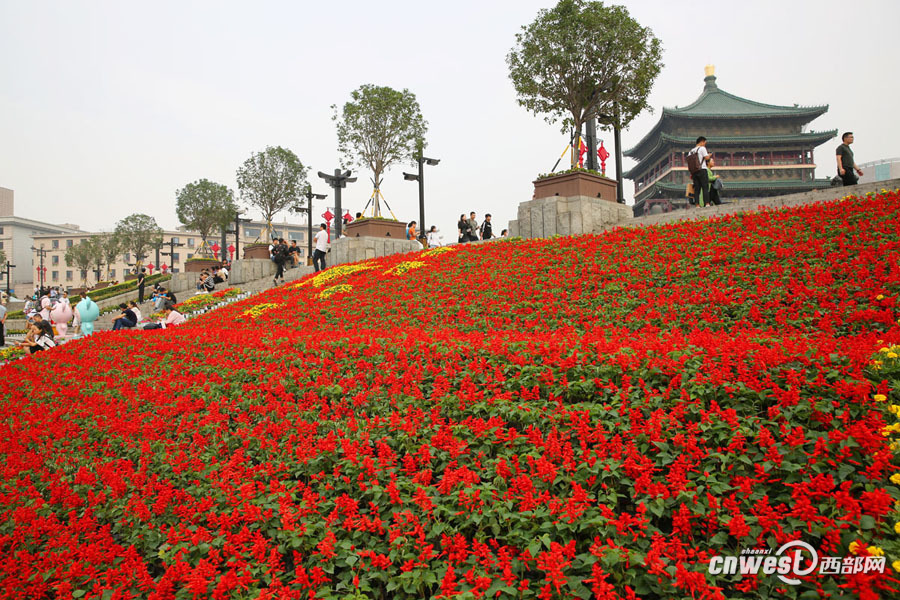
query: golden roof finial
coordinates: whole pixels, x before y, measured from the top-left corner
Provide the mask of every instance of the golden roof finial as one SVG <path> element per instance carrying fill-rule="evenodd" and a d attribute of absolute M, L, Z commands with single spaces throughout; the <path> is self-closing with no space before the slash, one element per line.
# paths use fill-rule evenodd
<path fill-rule="evenodd" d="M 706 65 L 705 68 L 705 76 L 707 77 L 714 76 L 715 74 L 715 66 L 713 65 Z"/>

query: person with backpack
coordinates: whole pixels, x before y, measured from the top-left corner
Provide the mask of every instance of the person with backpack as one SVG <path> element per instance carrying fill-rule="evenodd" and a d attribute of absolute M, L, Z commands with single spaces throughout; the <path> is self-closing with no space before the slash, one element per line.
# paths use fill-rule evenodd
<path fill-rule="evenodd" d="M 416 221 L 412 221 L 408 223 L 406 230 L 406 239 L 414 242 L 417 238 L 416 233 L 416 225 L 417 225 Z"/>
<path fill-rule="evenodd" d="M 281 280 L 281 284 L 284 284 L 284 265 L 289 259 L 289 250 L 287 245 L 283 238 L 273 242 L 273 259 L 275 262 L 277 268 L 274 279 L 274 285 L 277 286 L 279 277 Z"/>
<path fill-rule="evenodd" d="M 696 145 L 689 153 L 687 157 L 687 166 L 692 178 L 696 202 L 700 207 L 704 207 L 709 200 L 710 196 L 709 180 L 708 176 L 706 159 L 710 155 L 706 147 L 707 141 L 705 137 L 701 136 L 696 139 Z"/>

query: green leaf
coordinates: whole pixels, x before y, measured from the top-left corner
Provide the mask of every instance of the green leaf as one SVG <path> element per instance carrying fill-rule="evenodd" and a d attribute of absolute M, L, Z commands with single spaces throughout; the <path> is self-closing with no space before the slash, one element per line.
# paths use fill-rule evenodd
<path fill-rule="evenodd" d="M 860 519 L 860 528 L 864 530 L 869 530 L 875 528 L 875 519 L 870 515 L 863 515 Z"/>

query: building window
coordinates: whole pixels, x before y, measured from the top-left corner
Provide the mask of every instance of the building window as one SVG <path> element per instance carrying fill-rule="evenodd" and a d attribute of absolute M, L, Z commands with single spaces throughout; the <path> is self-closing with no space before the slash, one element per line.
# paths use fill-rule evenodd
<path fill-rule="evenodd" d="M 53 241 L 52 239 L 51 245 L 52 249 L 58 249 L 59 247 L 59 241 L 58 239 L 54 239 Z"/>
<path fill-rule="evenodd" d="M 51 278 L 54 282 L 58 281 L 59 277 L 59 272 L 55 270 L 51 272 Z"/>
<path fill-rule="evenodd" d="M 190 248 L 193 248 L 195 244 L 195 239 L 193 238 L 188 238 L 187 242 L 187 246 Z"/>
<path fill-rule="evenodd" d="M 3 243 L 4 242 L 0 241 L 0 249 L 3 249 Z"/>
<path fill-rule="evenodd" d="M 125 253 L 123 256 L 123 258 L 125 263 L 129 263 L 131 262 L 131 258 L 130 253 Z"/>
<path fill-rule="evenodd" d="M 251 238 L 256 238 L 260 236 L 261 230 L 257 228 L 244 228 L 244 237 Z"/>
<path fill-rule="evenodd" d="M 293 240 L 302 241 L 305 237 L 303 233 L 294 231 L 291 231 L 289 234 L 290 239 Z"/>
<path fill-rule="evenodd" d="M 176 237 L 172 237 L 174 238 L 171 238 L 172 243 L 177 244 L 181 243 L 180 242 L 180 239 Z"/>
<path fill-rule="evenodd" d="M 193 256 L 193 254 L 192 253 L 188 253 L 186 257 L 187 260 L 190 260 Z"/>
<path fill-rule="evenodd" d="M 4 228 L 2 227 L 0 227 L 0 235 L 3 235 L 4 233 Z"/>
<path fill-rule="evenodd" d="M 72 248 L 74 243 L 72 239 L 67 239 L 66 242 L 66 248 Z"/>
<path fill-rule="evenodd" d="M 177 263 L 180 259 L 180 253 L 173 253 L 172 258 L 173 265 L 176 261 Z"/>
<path fill-rule="evenodd" d="M 73 272 L 74 271 L 68 270 L 66 272 L 66 281 L 69 282 L 73 281 Z"/>
<path fill-rule="evenodd" d="M 117 278 L 116 277 L 116 269 L 111 269 L 110 272 L 110 277 L 113 279 Z"/>
<path fill-rule="evenodd" d="M 59 264 L 59 257 L 58 255 L 54 255 L 53 257 L 52 255 L 51 262 L 52 266 L 58 266 Z"/>

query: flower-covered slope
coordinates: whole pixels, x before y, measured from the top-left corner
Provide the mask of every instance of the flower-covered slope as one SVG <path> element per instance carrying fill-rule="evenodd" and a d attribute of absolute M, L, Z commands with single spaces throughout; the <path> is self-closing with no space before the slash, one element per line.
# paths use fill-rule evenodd
<path fill-rule="evenodd" d="M 892 597 L 900 588 L 892 562 L 900 560 L 898 461 L 893 441 L 898 424 L 897 299 L 900 292 L 900 195 L 890 192 L 791 210 L 591 236 L 461 246 L 336 267 L 163 331 L 100 333 L 0 369 L 0 598 L 407 598 L 444 597 L 561 598 Z M 773 576 L 710 575 L 709 559 L 751 548 L 773 548 L 799 538 L 828 556 L 887 556 L 885 573 L 805 576 L 794 587 Z"/>

